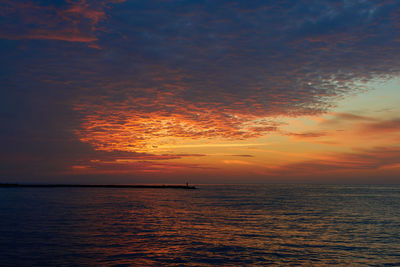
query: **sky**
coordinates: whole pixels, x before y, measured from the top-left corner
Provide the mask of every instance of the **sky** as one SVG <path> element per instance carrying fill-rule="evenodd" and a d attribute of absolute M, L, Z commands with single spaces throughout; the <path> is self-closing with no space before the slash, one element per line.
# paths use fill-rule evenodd
<path fill-rule="evenodd" d="M 262 183 L 273 182 L 362 183 L 400 183 L 400 2 L 393 0 L 237 1 L 139 0 L 65 0 L 0 0 L 0 122 L 0 182 L 103 183 Z"/>

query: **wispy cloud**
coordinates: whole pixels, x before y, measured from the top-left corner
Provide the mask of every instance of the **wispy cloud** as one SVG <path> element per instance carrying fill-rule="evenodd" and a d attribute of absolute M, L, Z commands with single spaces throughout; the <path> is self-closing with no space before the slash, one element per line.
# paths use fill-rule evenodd
<path fill-rule="evenodd" d="M 284 135 L 291 136 L 295 138 L 302 139 L 316 138 L 325 136 L 328 134 L 325 132 L 310 132 L 294 133 L 291 132 L 287 133 L 283 133 Z"/>
<path fill-rule="evenodd" d="M 2 1 L 1 5 L 2 9 L 1 13 L 3 21 L 0 30 L 0 38 L 13 39 L 17 40 L 28 39 L 59 40 L 71 42 L 93 42 L 98 40 L 96 33 L 98 23 L 106 18 L 105 10 L 106 6 L 106 1 L 99 1 L 95 2 L 83 0 L 79 1 L 55 1 L 51 3 L 44 1 L 20 1 Z"/>
<path fill-rule="evenodd" d="M 383 120 L 372 123 L 368 123 L 363 125 L 359 130 L 361 133 L 368 134 L 385 134 L 394 133 L 399 135 L 400 137 L 400 119 L 394 119 L 392 120 Z"/>
<path fill-rule="evenodd" d="M 224 165 L 225 164 L 232 165 L 254 165 L 254 163 L 248 161 L 238 160 L 223 160 Z"/>
<path fill-rule="evenodd" d="M 303 161 L 296 163 L 284 165 L 272 171 L 272 173 L 279 174 L 286 174 L 295 172 L 302 175 L 313 175 L 317 173 L 344 171 L 353 172 L 351 171 L 366 170 L 377 170 L 389 168 L 392 168 L 400 163 L 400 149 L 396 147 L 378 147 L 371 149 L 360 149 L 352 153 L 330 153 L 318 155 L 314 155 L 315 159 Z"/>
<path fill-rule="evenodd" d="M 332 117 L 325 119 L 325 118 L 321 120 L 320 124 L 324 126 L 333 126 L 348 123 L 360 123 L 374 121 L 379 120 L 373 117 L 363 116 L 351 113 L 338 113 L 332 112 L 328 114 Z"/>

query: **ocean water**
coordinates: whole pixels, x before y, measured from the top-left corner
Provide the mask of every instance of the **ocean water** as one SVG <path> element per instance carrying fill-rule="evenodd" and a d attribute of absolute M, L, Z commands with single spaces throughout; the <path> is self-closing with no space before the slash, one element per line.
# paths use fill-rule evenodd
<path fill-rule="evenodd" d="M 341 265 L 400 266 L 400 186 L 282 185 L 205 185 L 196 190 L 162 189 L 65 188 L 0 188 L 0 266 L 233 266 L 298 265 L 304 266 Z"/>

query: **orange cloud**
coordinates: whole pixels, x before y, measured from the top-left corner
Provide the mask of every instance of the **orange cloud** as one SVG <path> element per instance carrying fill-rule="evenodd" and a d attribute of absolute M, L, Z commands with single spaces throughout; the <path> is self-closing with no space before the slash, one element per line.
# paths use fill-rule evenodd
<path fill-rule="evenodd" d="M 360 149 L 353 153 L 334 153 L 315 155 L 315 159 L 284 165 L 271 172 L 277 174 L 293 174 L 293 172 L 303 175 L 330 172 L 345 171 L 350 172 L 360 170 L 379 170 L 396 166 L 400 163 L 400 149 L 396 147 L 377 147 L 372 149 Z"/>
<path fill-rule="evenodd" d="M 207 109 L 190 102 L 185 103 L 183 99 L 176 98 L 173 104 L 161 92 L 154 98 L 129 98 L 117 104 L 105 101 L 100 105 L 91 104 L 89 110 L 87 104 L 76 105 L 75 109 L 85 114 L 81 126 L 76 132 L 79 138 L 83 142 L 89 143 L 97 150 L 111 151 L 115 150 L 124 151 L 146 152 L 156 150 L 160 147 L 179 147 L 179 143 L 186 140 L 222 138 L 228 140 L 239 140 L 262 136 L 266 133 L 276 130 L 277 124 L 266 120 L 261 120 L 256 116 L 249 114 L 238 113 L 234 111 L 222 111 L 217 107 L 211 107 Z M 173 91 L 168 94 L 174 96 Z"/>
<path fill-rule="evenodd" d="M 240 160 L 223 160 L 223 163 L 231 165 L 254 165 L 254 163 L 246 161 Z"/>
<path fill-rule="evenodd" d="M 327 133 L 325 132 L 310 132 L 294 133 L 290 132 L 288 133 L 284 133 L 284 135 L 292 136 L 293 137 L 297 139 L 306 139 L 322 137 L 327 135 Z"/>
<path fill-rule="evenodd" d="M 360 132 L 368 134 L 381 134 L 398 133 L 400 136 L 400 119 L 396 119 L 392 120 L 388 120 L 378 121 L 374 123 L 365 124 L 361 127 Z"/>
<path fill-rule="evenodd" d="M 203 169 L 205 170 L 216 169 L 213 167 L 202 164 L 189 163 L 175 162 L 163 162 L 150 160 L 128 159 L 120 159 L 116 159 L 104 160 L 92 160 L 84 164 L 71 166 L 71 170 L 66 172 L 78 174 L 105 174 L 109 173 L 118 174 L 128 174 L 144 172 L 167 173 L 172 173 L 181 170 Z"/>

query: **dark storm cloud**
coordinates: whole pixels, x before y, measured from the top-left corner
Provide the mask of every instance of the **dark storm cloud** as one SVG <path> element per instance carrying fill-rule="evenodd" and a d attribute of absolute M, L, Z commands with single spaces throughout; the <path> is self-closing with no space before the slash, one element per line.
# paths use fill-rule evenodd
<path fill-rule="evenodd" d="M 50 158 L 66 146 L 72 151 L 90 150 L 81 140 L 96 148 L 109 151 L 143 149 L 150 139 L 168 137 L 245 139 L 264 135 L 277 129 L 280 123 L 273 120 L 277 116 L 295 116 L 321 113 L 334 106 L 335 100 L 362 89 L 362 83 L 375 78 L 388 78 L 399 73 L 400 65 L 400 3 L 393 1 L 91 1 L 14 1 L 1 0 L 0 5 L 0 55 L 1 102 L 2 142 L 6 143 L 7 151 Z"/>

